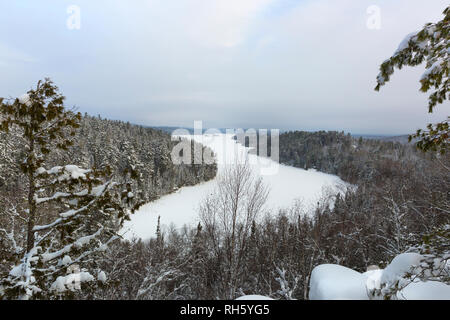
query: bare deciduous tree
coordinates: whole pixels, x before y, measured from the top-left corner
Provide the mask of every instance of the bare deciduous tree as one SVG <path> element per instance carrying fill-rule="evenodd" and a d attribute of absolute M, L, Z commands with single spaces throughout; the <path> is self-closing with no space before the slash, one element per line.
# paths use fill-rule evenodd
<path fill-rule="evenodd" d="M 225 294 L 225 298 L 234 299 L 244 270 L 244 261 L 247 251 L 252 224 L 264 210 L 264 206 L 268 196 L 269 191 L 260 178 L 254 177 L 249 162 L 243 162 L 227 167 L 219 177 L 215 191 L 203 200 L 200 209 L 200 218 L 204 226 L 208 244 L 212 248 L 218 262 L 225 260 L 225 268 L 219 276 L 223 287 L 221 291 Z"/>

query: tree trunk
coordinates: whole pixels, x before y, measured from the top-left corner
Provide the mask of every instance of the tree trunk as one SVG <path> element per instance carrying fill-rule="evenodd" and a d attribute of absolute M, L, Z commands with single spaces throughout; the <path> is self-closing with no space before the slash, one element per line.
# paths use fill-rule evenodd
<path fill-rule="evenodd" d="M 35 185 L 34 170 L 31 170 L 31 162 L 33 161 L 28 161 L 29 171 L 28 174 L 29 183 L 28 200 L 29 214 L 27 226 L 27 254 L 34 246 L 34 234 L 33 229 L 35 225 L 36 204 L 34 196 L 35 196 Z M 34 140 L 32 139 L 30 143 L 30 151 L 29 158 L 33 157 L 34 149 Z"/>

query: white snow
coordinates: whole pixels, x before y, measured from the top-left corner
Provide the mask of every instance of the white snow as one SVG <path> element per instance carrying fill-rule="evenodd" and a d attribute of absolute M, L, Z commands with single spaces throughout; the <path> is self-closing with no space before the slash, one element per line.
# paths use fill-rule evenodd
<path fill-rule="evenodd" d="M 107 281 L 107 277 L 104 271 L 100 271 L 98 274 L 97 279 L 102 282 L 105 283 Z"/>
<path fill-rule="evenodd" d="M 88 272 L 82 272 L 79 274 L 79 278 L 80 282 L 86 282 L 93 281 L 95 278 Z M 77 275 L 76 273 L 75 275 Z"/>
<path fill-rule="evenodd" d="M 401 51 L 405 49 L 409 46 L 409 42 L 412 38 L 416 36 L 418 32 L 417 31 L 409 34 L 402 40 L 397 49 L 395 53 L 396 54 Z"/>
<path fill-rule="evenodd" d="M 450 286 L 443 283 L 442 282 L 432 281 L 423 282 L 419 281 L 420 282 L 414 282 L 410 284 L 401 291 L 397 296 L 399 299 L 414 300 L 450 300 Z"/>
<path fill-rule="evenodd" d="M 72 263 L 72 260 L 69 255 L 65 255 L 61 262 L 63 266 L 64 265 L 68 265 L 68 264 Z"/>
<path fill-rule="evenodd" d="M 383 288 L 384 285 L 394 284 L 397 280 L 401 289 L 397 294 L 397 299 L 416 300 L 435 299 L 450 300 L 450 285 L 436 281 L 423 281 L 416 279 L 412 282 L 404 278 L 405 274 L 411 271 L 412 267 L 420 265 L 422 255 L 415 253 L 404 253 L 395 257 L 389 265 L 384 269 L 373 270 L 362 273 L 353 270 L 339 265 L 332 265 L 328 264 L 320 265 L 314 268 L 311 275 L 309 298 L 313 300 L 329 300 L 338 299 L 365 300 L 369 299 L 368 294 L 370 290 Z"/>
<path fill-rule="evenodd" d="M 14 266 L 11 270 L 9 274 L 13 277 L 21 277 L 23 273 L 23 265 L 21 264 Z"/>
<path fill-rule="evenodd" d="M 58 292 L 64 292 L 66 289 L 65 285 L 66 283 L 66 277 L 60 276 L 58 276 L 56 280 L 53 283 L 50 288 L 50 290 L 54 290 Z"/>
<path fill-rule="evenodd" d="M 244 295 L 234 300 L 275 300 L 269 297 L 258 295 Z"/>
<path fill-rule="evenodd" d="M 88 272 L 82 271 L 84 272 L 76 273 L 72 273 L 65 276 L 58 276 L 56 280 L 51 284 L 50 290 L 54 290 L 58 292 L 65 292 L 66 290 L 70 290 L 79 289 L 80 284 L 84 282 L 89 282 L 94 280 L 95 278 Z"/>
<path fill-rule="evenodd" d="M 81 177 L 85 178 L 85 174 L 89 172 L 91 170 L 88 170 L 82 169 L 75 165 L 66 165 L 64 170 L 71 174 L 71 176 L 73 179 L 77 179 Z"/>
<path fill-rule="evenodd" d="M 422 258 L 421 254 L 413 253 L 404 253 L 395 257 L 392 261 L 384 270 L 380 279 L 381 283 L 390 283 L 394 282 L 404 276 L 407 272 L 411 271 L 411 268 L 419 265 Z"/>
<path fill-rule="evenodd" d="M 442 65 L 441 67 L 442 62 L 443 61 L 439 60 L 435 62 L 427 69 L 425 71 L 422 75 L 420 79 L 420 80 L 424 80 L 431 75 L 436 74 L 442 71 Z"/>
<path fill-rule="evenodd" d="M 365 273 L 361 274 L 367 278 L 366 282 L 366 286 L 368 290 L 372 290 L 375 289 L 380 288 L 381 284 L 381 278 L 383 273 L 383 269 L 376 269 L 378 270 L 374 270 L 366 271 Z"/>
<path fill-rule="evenodd" d="M 35 195 L 35 200 L 37 204 L 44 203 L 42 202 L 47 202 L 51 200 L 53 200 L 70 196 L 70 194 L 69 193 L 57 192 L 52 196 L 51 197 L 39 198 L 36 196 Z"/>
<path fill-rule="evenodd" d="M 311 274 L 309 298 L 311 300 L 368 300 L 367 290 L 365 285 L 366 277 L 358 272 L 343 266 L 332 264 L 323 264 L 314 268 Z"/>
<path fill-rule="evenodd" d="M 278 209 L 289 207 L 297 201 L 301 201 L 306 207 L 312 208 L 322 196 L 324 189 L 328 188 L 335 193 L 349 186 L 338 177 L 313 170 L 305 170 L 283 165 L 279 165 L 277 173 L 272 175 L 261 175 L 261 171 L 266 169 L 266 173 L 270 168 L 274 168 L 279 164 L 269 159 L 260 157 L 248 153 L 248 149 L 235 141 L 232 134 L 206 134 L 194 136 L 194 140 L 207 146 L 213 150 L 216 156 L 218 165 L 218 176 L 229 165 L 242 158 L 247 157 L 254 173 L 261 176 L 264 183 L 270 188 L 270 194 L 267 203 L 267 209 L 272 209 L 271 212 L 277 214 Z M 161 225 L 169 226 L 171 224 L 178 228 L 184 225 L 196 226 L 198 222 L 198 210 L 200 202 L 214 189 L 216 179 L 194 186 L 180 188 L 177 192 L 164 196 L 157 200 L 143 206 L 131 216 L 131 221 L 125 222 L 122 232 L 125 238 L 130 239 L 134 237 L 146 239 L 155 236 L 158 216 L 161 216 Z"/>
<path fill-rule="evenodd" d="M 24 104 L 29 107 L 30 105 L 31 107 L 31 100 L 29 94 L 25 93 L 26 94 L 21 95 L 18 99 L 20 103 Z"/>
<path fill-rule="evenodd" d="M 75 165 L 67 165 L 63 167 L 64 169 L 64 174 L 59 177 L 58 180 L 63 181 L 71 178 L 72 179 L 77 179 L 81 178 L 84 179 L 86 178 L 86 174 L 90 172 L 90 170 L 82 169 Z"/>
<path fill-rule="evenodd" d="M 56 166 L 48 170 L 46 170 L 48 174 L 56 174 L 60 172 L 61 171 L 63 167 L 59 166 Z M 40 168 L 39 170 L 41 173 L 45 172 L 41 170 L 44 168 Z"/>
<path fill-rule="evenodd" d="M 87 244 L 93 239 L 97 237 L 101 232 L 103 229 L 103 227 L 102 227 L 93 234 L 86 236 L 80 238 L 74 242 L 75 247 L 81 248 L 83 246 Z"/>
<path fill-rule="evenodd" d="M 105 184 L 95 187 L 92 188 L 91 194 L 97 197 L 99 197 L 105 190 L 108 185 L 108 183 L 105 183 Z"/>
<path fill-rule="evenodd" d="M 81 178 L 84 179 L 86 178 L 86 174 L 90 172 L 92 170 L 83 169 L 75 165 L 68 165 L 64 166 L 56 166 L 48 170 L 45 170 L 47 169 L 41 167 L 37 169 L 37 175 L 46 173 L 50 175 L 61 174 L 58 178 L 59 181 L 65 181 L 71 179 L 77 179 Z"/>

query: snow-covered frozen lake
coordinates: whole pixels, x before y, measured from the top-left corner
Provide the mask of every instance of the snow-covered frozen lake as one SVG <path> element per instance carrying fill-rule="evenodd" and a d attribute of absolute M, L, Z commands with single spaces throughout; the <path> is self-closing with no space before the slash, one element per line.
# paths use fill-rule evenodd
<path fill-rule="evenodd" d="M 264 182 L 269 188 L 270 192 L 266 208 L 275 214 L 279 213 L 277 209 L 291 207 L 297 200 L 307 207 L 312 208 L 321 197 L 325 189 L 337 193 L 348 185 L 338 177 L 313 170 L 305 170 L 276 163 L 272 160 L 248 153 L 248 149 L 235 141 L 232 134 L 204 134 L 203 136 L 199 135 L 186 137 L 195 140 L 212 149 L 217 157 L 218 171 L 218 177 L 226 166 L 244 157 L 248 159 L 254 174 L 261 176 Z M 164 196 L 157 200 L 141 207 L 139 211 L 131 216 L 131 221 L 126 222 L 121 232 L 127 240 L 135 237 L 145 239 L 155 236 L 158 216 L 160 216 L 162 228 L 173 224 L 177 229 L 185 225 L 195 227 L 198 223 L 198 207 L 205 196 L 213 190 L 217 179 L 213 180 L 193 186 L 180 188 L 177 192 Z M 275 174 L 268 175 L 264 174 L 264 168 L 277 169 Z"/>

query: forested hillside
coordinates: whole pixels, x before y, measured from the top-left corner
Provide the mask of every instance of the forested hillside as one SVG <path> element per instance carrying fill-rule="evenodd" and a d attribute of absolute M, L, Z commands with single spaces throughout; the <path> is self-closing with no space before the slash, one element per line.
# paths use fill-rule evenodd
<path fill-rule="evenodd" d="M 395 165 L 401 162 L 418 166 L 426 164 L 430 156 L 416 150 L 414 145 L 404 144 L 397 142 L 385 141 L 373 139 L 356 138 L 342 132 L 330 131 L 307 132 L 303 131 L 292 131 L 280 135 L 280 162 L 304 169 L 314 168 L 321 171 L 340 176 L 344 180 L 353 183 L 363 181 L 372 181 L 385 178 L 386 170 L 396 171 Z"/>
<path fill-rule="evenodd" d="M 55 277 L 64 275 L 66 268 L 90 255 L 97 257 L 84 262 L 84 267 L 99 273 L 101 280 L 104 276 L 98 268 L 106 256 L 99 254 L 108 243 L 117 238 L 116 234 L 124 218 L 131 213 L 131 204 L 137 205 L 154 200 L 183 186 L 192 185 L 215 178 L 217 168 L 215 164 L 176 165 L 172 164 L 170 152 L 175 143 L 167 132 L 86 115 L 75 122 L 77 130 L 71 131 L 67 124 L 74 115 L 69 112 L 67 118 L 57 122 L 44 121 L 45 131 L 37 131 L 47 135 L 42 140 L 37 133 L 34 139 L 40 145 L 39 150 L 31 144 L 29 128 L 40 128 L 26 124 L 25 135 L 18 124 L 5 129 L 8 119 L 14 118 L 3 115 L 1 120 L 4 131 L 0 133 L 0 280 L 16 298 L 24 293 L 32 295 L 31 290 L 39 296 L 40 290 L 31 288 L 46 288 L 40 297 L 49 297 L 48 292 L 53 290 L 53 286 L 61 287 L 61 281 Z M 39 259 L 54 259 L 58 264 L 44 272 L 42 262 L 38 263 L 40 271 L 33 277 L 35 266 L 29 264 L 40 251 Z M 27 102 L 20 104 L 19 100 L 15 100 L 13 106 L 14 117 L 28 119 L 27 114 L 20 113 L 20 106 L 32 107 Z M 50 235 L 57 238 L 47 243 L 48 247 L 45 252 L 41 241 Z M 60 103 L 56 93 L 53 99 L 58 102 L 48 102 L 49 113 L 53 104 Z M 33 216 L 29 214 L 30 208 L 42 206 Z M 41 238 L 35 230 L 51 230 Z M 72 262 L 67 252 L 80 257 Z M 70 221 L 72 214 L 80 215 L 74 221 Z M 63 265 L 58 257 L 65 252 Z M 56 131 L 51 131 L 60 123 L 64 124 Z M 33 115 L 39 112 L 33 109 L 30 114 L 33 122 Z M 10 270 L 28 270 L 17 274 Z M 42 119 L 52 119 L 50 115 L 43 115 Z M 92 279 L 91 275 L 84 271 L 88 280 Z M 51 82 L 45 82 L 43 86 L 52 86 Z M 0 295 L 4 294 L 0 283 Z M 56 272 L 55 267 L 65 270 Z M 4 113 L 8 106 L 2 105 Z M 53 138 L 58 143 L 50 144 Z M 50 255 L 48 250 L 57 250 Z M 36 280 L 38 273 L 43 276 Z M 70 142 L 62 137 L 70 137 Z M 32 174 L 22 174 L 33 170 Z M 37 237 L 33 241 L 33 232 Z"/>
<path fill-rule="evenodd" d="M 333 207 L 328 206 L 330 195 L 325 194 L 312 213 L 300 203 L 288 209 L 268 214 L 263 219 L 237 223 L 239 241 L 234 248 L 228 235 L 230 231 L 216 226 L 211 228 L 209 220 L 202 221 L 196 230 L 170 230 L 166 233 L 159 231 L 149 243 L 123 243 L 115 249 L 114 256 L 134 263 L 121 268 L 118 264 L 109 265 L 112 273 L 116 272 L 118 278 L 125 277 L 128 281 L 109 287 L 105 296 L 124 299 L 200 299 L 233 298 L 245 294 L 260 294 L 279 299 L 307 299 L 309 291 L 309 276 L 316 265 L 329 263 L 338 264 L 363 272 L 372 264 L 383 268 L 397 255 L 404 252 L 427 252 L 429 257 L 444 256 L 449 249 L 449 199 L 450 177 L 448 173 L 449 155 L 424 154 L 412 145 L 356 138 L 336 132 L 294 132 L 280 135 L 280 158 L 282 162 L 305 168 L 311 168 L 335 174 L 356 185 L 342 196 L 338 196 Z M 206 201 L 203 206 L 209 212 L 215 201 Z M 442 275 L 439 281 L 449 281 L 448 276 Z M 236 258 L 241 262 L 237 265 L 232 264 Z M 235 282 L 228 282 L 231 273 Z"/>
<path fill-rule="evenodd" d="M 105 5 L 99 1 L 0 1 L 0 71 L 0 302 L 10 300 L 188 300 L 180 304 L 155 303 L 147 312 L 155 319 L 160 310 L 169 319 L 233 315 L 285 319 L 270 302 L 228 303 L 193 303 L 189 300 L 395 300 L 450 299 L 450 42 L 450 4 L 443 0 L 378 1 L 286 0 L 133 1 L 115 0 Z M 53 308 L 40 313 L 37 309 L 13 306 L 13 315 L 56 313 Z M 282 310 L 288 311 L 287 304 L 276 302 Z M 302 315 L 304 310 L 291 304 Z"/>
<path fill-rule="evenodd" d="M 356 185 L 342 196 L 338 196 L 333 207 L 327 205 L 333 195 L 325 193 L 312 213 L 300 203 L 279 212 L 264 212 L 265 191 L 245 170 L 238 167 L 230 171 L 219 183 L 220 192 L 209 196 L 199 207 L 201 221 L 196 229 L 157 228 L 153 239 L 146 241 L 114 241 L 95 261 L 94 269 L 102 272 L 98 285 L 82 285 L 83 291 L 49 289 L 51 298 L 162 299 L 230 299 L 246 294 L 260 294 L 280 299 L 308 299 L 310 271 L 318 264 L 335 263 L 361 271 L 374 264 L 383 267 L 397 254 L 410 250 L 421 252 L 431 244 L 438 254 L 448 251 L 449 198 L 450 178 L 448 174 L 449 156 L 432 154 L 426 156 L 412 146 L 374 140 L 356 139 L 338 132 L 293 132 L 280 135 L 280 162 L 303 168 L 311 168 L 335 174 Z M 75 144 L 68 151 L 52 150 L 48 166 L 60 163 L 78 163 L 87 167 L 108 164 L 118 172 L 133 167 L 141 175 L 133 189 L 142 193 L 142 199 L 151 200 L 178 187 L 209 179 L 215 175 L 216 166 L 174 166 L 168 161 L 170 147 L 173 143 L 167 133 L 119 122 L 85 116 L 76 134 Z M 25 196 L 25 185 L 11 169 L 19 164 L 15 157 L 22 157 L 21 136 L 17 134 L 14 139 L 2 139 L 2 150 L 7 151 L 2 158 L 2 193 L 6 208 L 11 208 L 11 202 L 20 202 Z M 14 218 L 1 224 L 13 228 L 4 230 L 2 260 L 5 274 L 18 260 L 13 248 L 20 249 L 11 241 L 24 241 L 16 226 L 13 213 L 8 215 Z M 248 185 L 244 195 L 236 185 Z M 237 216 L 228 211 L 233 207 L 240 208 Z"/>
<path fill-rule="evenodd" d="M 95 167 L 99 168 L 105 165 L 109 165 L 117 176 L 122 175 L 125 169 L 135 169 L 139 176 L 136 182 L 136 186 L 140 193 L 140 199 L 147 202 L 154 200 L 183 186 L 193 185 L 213 178 L 216 173 L 216 166 L 207 164 L 197 165 L 173 165 L 170 153 L 173 147 L 177 142 L 171 140 L 170 134 L 164 131 L 130 124 L 126 122 L 103 119 L 99 116 L 93 117 L 86 114 L 81 120 L 80 127 L 76 132 L 74 145 L 66 151 L 54 150 L 49 154 L 48 167 L 66 163 L 75 164 L 84 167 Z M 20 167 L 20 162 L 16 160 L 23 154 L 22 139 L 20 135 L 15 135 L 13 129 L 8 136 L 4 133 L 0 133 L 0 148 L 2 155 L 0 162 L 0 185 L 2 196 L 6 191 L 20 192 L 24 182 L 17 179 L 21 177 L 17 173 Z"/>
<path fill-rule="evenodd" d="M 440 247 L 441 252 L 449 251 L 448 230 L 450 206 L 449 202 L 450 178 L 448 166 L 449 162 L 449 154 L 425 153 L 416 149 L 414 145 L 409 145 L 372 139 L 355 138 L 338 132 L 290 132 L 280 136 L 280 161 L 301 168 L 312 168 L 337 175 L 346 181 L 355 184 L 356 189 L 347 191 L 344 197 L 338 196 L 332 209 L 326 208 L 317 212 L 315 227 L 323 237 L 318 243 L 324 246 L 325 262 L 334 262 L 362 271 L 370 264 L 383 265 L 397 254 L 416 248 L 423 242 L 430 244 L 428 234 L 440 235 L 446 245 Z"/>

